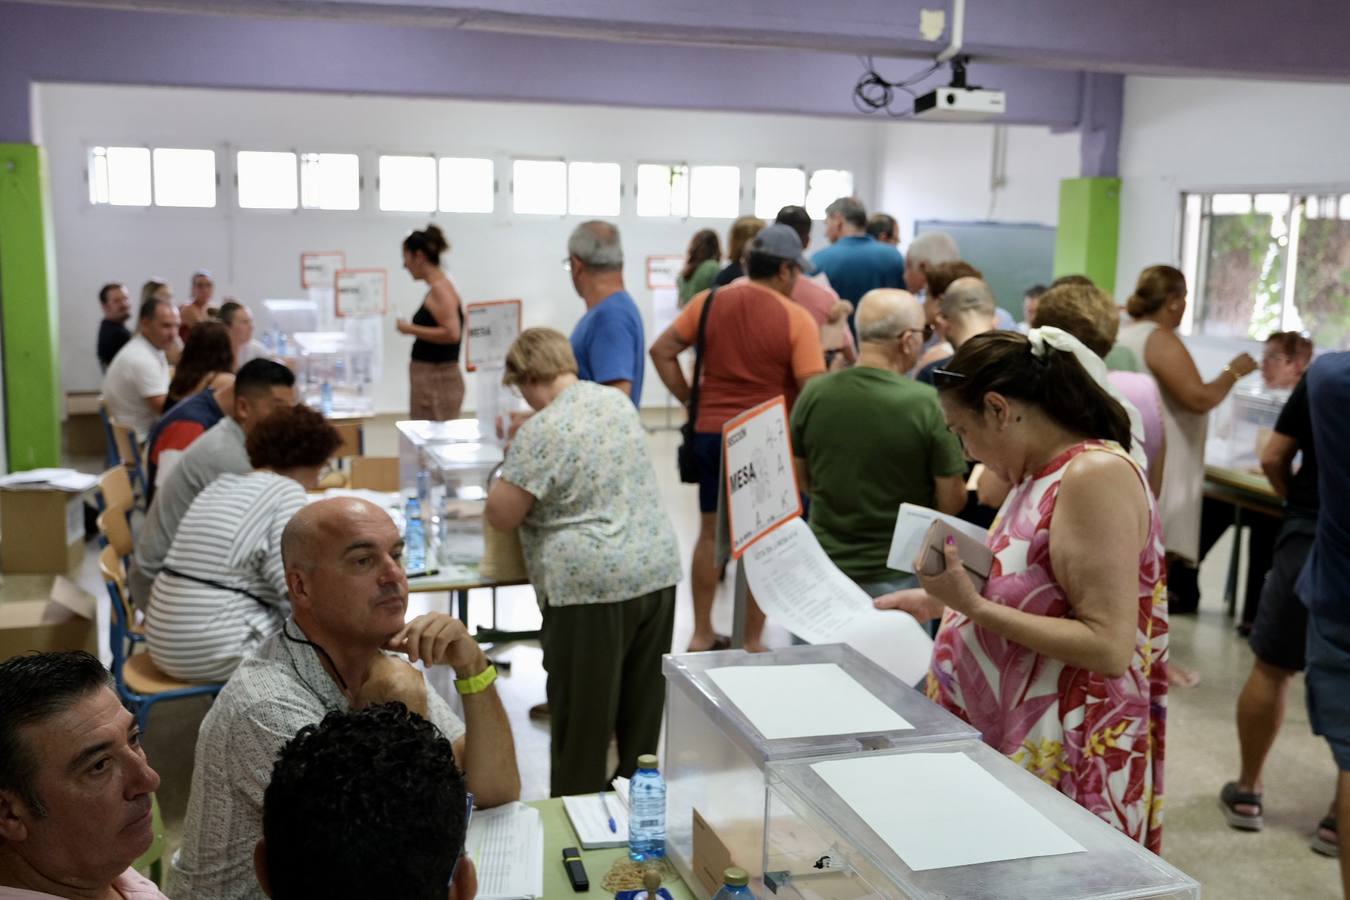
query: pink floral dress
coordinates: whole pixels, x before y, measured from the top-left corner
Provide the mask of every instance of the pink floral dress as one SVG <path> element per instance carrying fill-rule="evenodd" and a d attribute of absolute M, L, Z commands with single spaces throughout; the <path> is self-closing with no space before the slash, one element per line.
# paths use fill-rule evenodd
<path fill-rule="evenodd" d="M 1150 535 L 1139 559 L 1138 622 L 1134 653 L 1128 673 L 1114 678 L 1080 669 L 1038 653 L 980 627 L 963 614 L 947 609 L 937 636 L 927 686 L 929 697 L 982 731 L 984 741 L 1153 852 L 1160 852 L 1161 838 L 1168 653 L 1164 549 L 1158 512 L 1144 475 L 1136 466 L 1151 512 Z M 991 529 L 988 544 L 996 556 L 985 596 L 991 600 L 1035 615 L 1070 618 L 1074 614 L 1063 589 L 1056 581 L 1050 558 L 1050 527 L 1060 483 L 1070 461 L 1083 452 L 1109 452 L 1130 459 L 1118 444 L 1092 441 L 1073 446 L 1014 488 Z"/>

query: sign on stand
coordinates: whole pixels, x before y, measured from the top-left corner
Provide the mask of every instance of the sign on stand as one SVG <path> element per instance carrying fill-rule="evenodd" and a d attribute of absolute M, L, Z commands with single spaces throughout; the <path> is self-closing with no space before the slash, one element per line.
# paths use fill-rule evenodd
<path fill-rule="evenodd" d="M 521 332 L 521 316 L 522 302 L 518 299 L 471 303 L 466 305 L 464 356 L 467 371 L 482 369 L 503 369 L 508 350 Z"/>
<path fill-rule="evenodd" d="M 335 276 L 338 271 L 346 268 L 346 259 L 344 251 L 311 251 L 301 253 L 301 287 L 307 289 L 324 288 L 332 290 L 335 286 Z"/>
<path fill-rule="evenodd" d="M 759 538 L 801 514 L 802 508 L 795 474 L 785 400 L 779 397 L 744 412 L 727 422 L 723 429 L 723 453 L 727 513 L 732 556 L 738 560 L 746 549 Z"/>
<path fill-rule="evenodd" d="M 685 264 L 685 258 L 681 256 L 659 255 L 646 256 L 646 271 L 647 287 L 652 290 L 664 288 L 677 288 L 677 279 Z"/>
<path fill-rule="evenodd" d="M 339 269 L 335 274 L 335 313 L 340 318 L 371 316 L 383 316 L 387 309 L 387 272 L 383 269 L 372 268 L 368 269 Z"/>

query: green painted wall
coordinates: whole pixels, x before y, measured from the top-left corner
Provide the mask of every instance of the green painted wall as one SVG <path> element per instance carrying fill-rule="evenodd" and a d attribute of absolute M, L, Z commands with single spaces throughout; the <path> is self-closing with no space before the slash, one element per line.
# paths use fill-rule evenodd
<path fill-rule="evenodd" d="M 3 322 L 3 357 L 8 469 L 15 471 L 60 464 L 61 399 L 53 245 L 45 156 L 38 146 L 0 143 L 0 318 Z"/>
<path fill-rule="evenodd" d="M 1055 277 L 1070 274 L 1083 274 L 1108 293 L 1113 292 L 1115 283 L 1119 232 L 1120 178 L 1079 178 L 1061 180 L 1054 266 Z"/>

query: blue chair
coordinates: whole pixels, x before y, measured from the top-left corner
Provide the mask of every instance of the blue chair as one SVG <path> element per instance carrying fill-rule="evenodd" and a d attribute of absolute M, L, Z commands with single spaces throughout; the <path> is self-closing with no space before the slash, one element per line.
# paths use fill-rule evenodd
<path fill-rule="evenodd" d="M 131 636 L 132 613 L 127 598 L 125 569 L 115 547 L 110 544 L 100 553 L 100 569 L 108 590 L 112 612 L 110 619 L 110 642 L 113 659 L 112 672 L 119 697 L 135 716 L 143 734 L 146 730 L 149 710 L 154 703 L 204 695 L 213 697 L 223 688 L 223 683 L 196 683 L 179 681 L 168 676 L 158 669 L 147 651 L 136 653 Z"/>
<path fill-rule="evenodd" d="M 120 559 L 123 574 L 128 570 L 134 546 L 126 506 L 119 502 L 104 509 L 98 516 L 96 521 L 99 534 L 100 546 L 105 548 L 111 547 Z M 133 645 L 146 640 L 143 631 L 133 614 L 129 618 L 129 626 L 127 630 L 127 638 Z M 124 597 L 130 610 L 135 610 L 134 602 L 136 598 L 130 596 L 129 589 L 124 589 Z M 106 502 L 110 502 L 113 493 L 101 498 Z M 125 470 L 115 470 L 120 472 L 125 481 Z"/>
<path fill-rule="evenodd" d="M 119 463 L 115 438 L 113 433 L 111 420 L 107 412 L 106 405 L 100 396 L 99 409 L 100 419 L 103 427 L 105 438 L 105 466 L 112 467 Z"/>

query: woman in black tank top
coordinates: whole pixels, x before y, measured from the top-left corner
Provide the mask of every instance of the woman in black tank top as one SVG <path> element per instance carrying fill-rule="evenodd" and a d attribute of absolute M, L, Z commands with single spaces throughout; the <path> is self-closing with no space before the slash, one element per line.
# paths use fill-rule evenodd
<path fill-rule="evenodd" d="M 410 384 L 410 418 L 417 420 L 447 420 L 459 417 L 464 397 L 464 382 L 458 363 L 464 315 L 459 296 L 449 278 L 440 268 L 440 255 L 450 248 L 441 230 L 436 225 L 428 225 L 426 229 L 412 232 L 403 243 L 404 266 L 415 280 L 425 281 L 430 289 L 411 321 L 400 319 L 395 323 L 399 332 L 414 337 L 409 370 Z"/>

